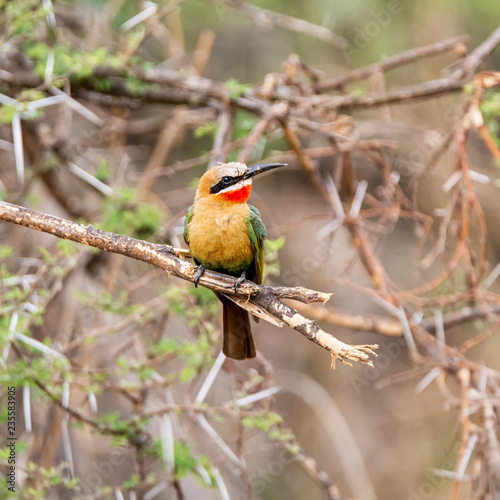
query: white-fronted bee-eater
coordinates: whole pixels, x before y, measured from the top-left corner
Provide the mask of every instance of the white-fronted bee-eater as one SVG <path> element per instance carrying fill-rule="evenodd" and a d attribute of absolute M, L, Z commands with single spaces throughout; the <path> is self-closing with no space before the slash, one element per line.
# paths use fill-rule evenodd
<path fill-rule="evenodd" d="M 258 284 L 262 281 L 264 262 L 263 247 L 267 233 L 258 210 L 247 203 L 252 187 L 252 177 L 285 164 L 275 163 L 257 165 L 250 167 L 238 162 L 215 165 L 201 177 L 193 204 L 187 212 L 184 228 L 184 237 L 195 263 L 199 266 L 194 280 L 196 286 L 204 270 L 207 269 L 227 274 L 238 278 L 235 289 L 243 279 L 248 279 Z M 217 294 L 223 305 L 223 351 L 226 356 L 235 359 L 253 358 L 256 354 L 248 312 L 227 298 Z"/>

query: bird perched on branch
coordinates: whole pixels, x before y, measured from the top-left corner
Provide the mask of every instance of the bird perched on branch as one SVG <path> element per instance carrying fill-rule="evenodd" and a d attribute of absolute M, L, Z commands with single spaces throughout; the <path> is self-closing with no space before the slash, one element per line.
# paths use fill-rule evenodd
<path fill-rule="evenodd" d="M 215 165 L 201 177 L 196 193 L 194 203 L 187 212 L 184 228 L 184 238 L 189 247 L 191 255 L 198 266 L 194 281 L 196 286 L 205 269 L 211 270 L 238 277 L 235 288 L 246 278 L 258 284 L 262 281 L 264 263 L 263 246 L 267 234 L 259 212 L 256 208 L 246 203 L 250 195 L 253 177 L 269 170 L 286 165 L 279 163 L 263 164 L 250 167 L 238 162 Z M 223 351 L 226 356 L 235 359 L 254 358 L 256 353 L 248 313 L 224 295 L 216 294 L 223 304 Z"/>

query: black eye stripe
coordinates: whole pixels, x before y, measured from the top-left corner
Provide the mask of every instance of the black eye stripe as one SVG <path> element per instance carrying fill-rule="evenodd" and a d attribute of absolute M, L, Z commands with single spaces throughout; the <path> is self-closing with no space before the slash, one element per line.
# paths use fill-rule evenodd
<path fill-rule="evenodd" d="M 218 183 L 212 186 L 211 185 L 210 192 L 211 194 L 215 194 L 226 188 L 235 184 L 241 180 L 241 176 L 236 177 L 224 176 Z"/>

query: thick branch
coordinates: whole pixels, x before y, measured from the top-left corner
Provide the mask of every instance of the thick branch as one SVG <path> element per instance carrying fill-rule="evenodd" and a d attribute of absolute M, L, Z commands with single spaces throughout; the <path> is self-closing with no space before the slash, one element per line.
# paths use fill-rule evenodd
<path fill-rule="evenodd" d="M 0 202 L 0 220 L 18 224 L 105 251 L 121 254 L 153 265 L 162 269 L 168 274 L 193 282 L 197 267 L 177 257 L 175 249 L 166 245 L 158 245 L 117 234 L 99 230 L 90 225 L 86 226 L 67 220 L 4 202 Z M 372 364 L 369 355 L 374 353 L 375 345 L 351 346 L 340 341 L 321 329 L 313 322 L 282 302 L 278 298 L 289 298 L 305 302 L 326 302 L 332 295 L 303 288 L 275 287 L 264 287 L 245 280 L 238 288 L 238 294 L 234 292 L 235 278 L 207 270 L 199 280 L 200 284 L 212 290 L 222 293 L 248 299 L 257 306 L 263 309 L 273 317 L 296 330 L 331 353 L 333 360 L 338 359 L 344 362 L 356 361 L 370 365 Z"/>

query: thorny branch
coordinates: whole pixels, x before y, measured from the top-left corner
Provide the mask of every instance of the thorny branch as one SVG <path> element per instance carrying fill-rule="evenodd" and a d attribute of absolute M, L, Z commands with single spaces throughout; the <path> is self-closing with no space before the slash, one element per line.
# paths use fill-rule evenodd
<path fill-rule="evenodd" d="M 123 255 L 151 264 L 162 269 L 168 274 L 193 282 L 196 271 L 195 266 L 177 257 L 175 249 L 165 245 L 158 245 L 124 236 L 103 231 L 90 226 L 83 225 L 4 202 L 0 202 L 0 219 L 9 222 L 21 225 L 106 251 Z M 376 345 L 367 345 L 349 346 L 319 328 L 313 321 L 309 320 L 279 300 L 278 297 L 298 300 L 304 302 L 327 301 L 332 295 L 303 288 L 271 287 L 263 287 L 245 280 L 238 289 L 237 297 L 248 300 L 256 306 L 263 309 L 274 318 L 296 330 L 331 353 L 333 365 L 336 359 L 346 363 L 353 361 L 371 365 L 370 354 L 375 355 Z M 215 291 L 229 295 L 234 295 L 235 278 L 208 271 L 199 280 L 200 284 Z"/>

